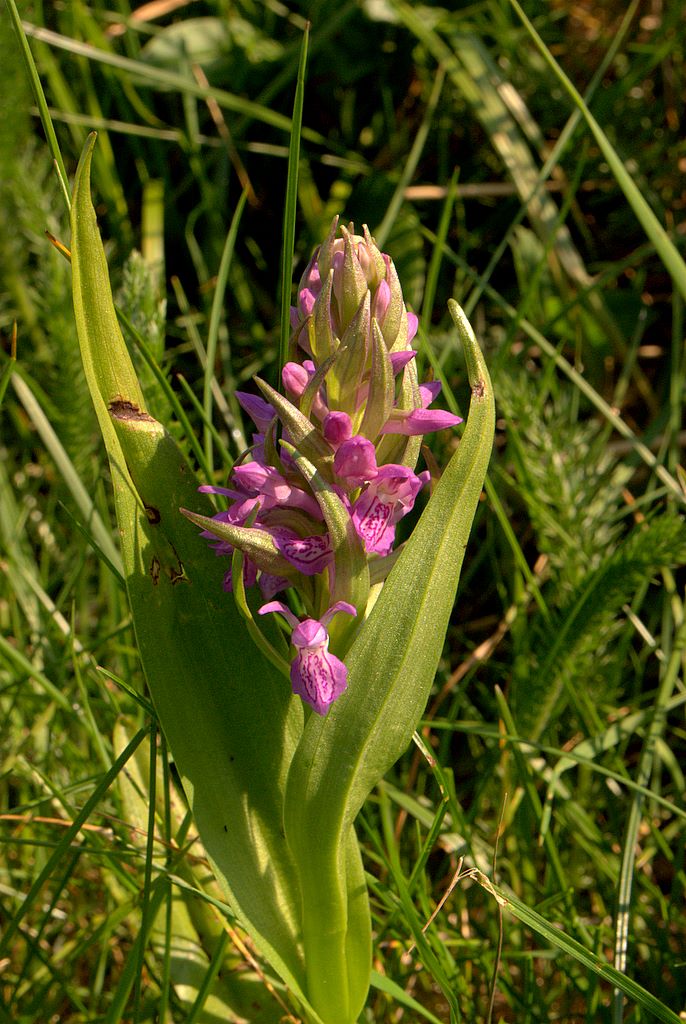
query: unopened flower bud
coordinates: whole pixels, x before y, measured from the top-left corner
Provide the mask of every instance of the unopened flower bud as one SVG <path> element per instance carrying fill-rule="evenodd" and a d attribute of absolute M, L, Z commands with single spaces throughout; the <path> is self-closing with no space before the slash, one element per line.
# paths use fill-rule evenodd
<path fill-rule="evenodd" d="M 350 488 L 360 486 L 376 477 L 378 472 L 374 445 L 364 437 L 354 436 L 343 442 L 338 449 L 334 458 L 334 471 L 338 477 L 345 481 Z"/>
<path fill-rule="evenodd" d="M 325 418 L 322 425 L 324 438 L 335 448 L 337 447 L 352 436 L 352 423 L 350 417 L 347 413 L 340 411 L 335 411 L 329 413 Z"/>

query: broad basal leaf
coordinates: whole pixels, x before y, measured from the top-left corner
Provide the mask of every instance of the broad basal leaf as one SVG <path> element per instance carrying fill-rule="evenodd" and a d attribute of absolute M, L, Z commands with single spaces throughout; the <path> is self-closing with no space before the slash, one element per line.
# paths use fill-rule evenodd
<path fill-rule="evenodd" d="M 305 980 L 300 934 L 298 881 L 282 830 L 282 808 L 286 771 L 302 730 L 302 707 L 285 682 L 254 647 L 233 604 L 222 592 L 218 561 L 178 510 L 182 504 L 212 513 L 197 491 L 193 473 L 164 427 L 148 415 L 114 312 L 105 258 L 88 190 L 93 137 L 77 169 L 72 210 L 72 263 L 76 322 L 87 378 L 109 456 L 127 585 L 141 657 L 150 691 L 205 846 L 235 914 L 279 974 L 301 999 Z"/>

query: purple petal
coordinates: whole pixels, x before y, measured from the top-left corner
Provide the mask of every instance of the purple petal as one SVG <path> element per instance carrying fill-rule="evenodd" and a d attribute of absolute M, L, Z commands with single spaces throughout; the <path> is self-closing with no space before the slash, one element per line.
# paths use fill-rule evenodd
<path fill-rule="evenodd" d="M 307 371 L 301 364 L 294 362 L 287 362 L 284 366 L 282 372 L 282 379 L 285 389 L 298 398 L 303 394 L 309 380 L 309 375 Z"/>
<path fill-rule="evenodd" d="M 303 290 L 310 290 L 316 297 L 321 289 L 321 279 L 316 252 L 306 267 L 300 282 L 299 293 Z"/>
<path fill-rule="evenodd" d="M 416 335 L 418 328 L 418 317 L 413 313 L 408 311 L 407 315 L 408 323 L 408 334 L 407 339 L 408 343 L 412 341 Z"/>
<path fill-rule="evenodd" d="M 298 655 L 291 665 L 291 679 L 293 692 L 309 704 L 317 714 L 325 715 L 331 704 L 347 689 L 347 669 L 343 662 L 334 656 L 323 650 L 316 651 L 304 651 Z"/>
<path fill-rule="evenodd" d="M 421 489 L 430 478 L 430 474 L 426 471 L 417 475 L 408 467 L 396 464 L 387 464 L 382 466 L 377 477 L 372 486 L 386 498 L 393 499 L 398 504 L 393 517 L 393 522 L 396 522 L 412 508 L 416 497 Z"/>
<path fill-rule="evenodd" d="M 258 610 L 258 614 L 263 615 L 272 612 L 277 612 L 283 615 L 291 627 L 295 628 L 299 625 L 299 620 L 285 603 L 280 601 L 272 601 L 262 606 Z"/>
<path fill-rule="evenodd" d="M 396 375 L 417 355 L 416 350 L 409 349 L 407 350 L 390 353 L 390 358 L 394 375 Z"/>
<path fill-rule="evenodd" d="M 322 616 L 320 621 L 323 626 L 327 626 L 334 616 L 339 612 L 344 612 L 353 616 L 357 615 L 357 609 L 351 603 L 341 600 L 332 605 Z"/>
<path fill-rule="evenodd" d="M 371 310 L 371 314 L 377 321 L 381 325 L 382 325 L 390 303 L 391 293 L 390 287 L 386 280 L 380 281 L 380 283 L 374 295 Z"/>
<path fill-rule="evenodd" d="M 462 422 L 462 418 L 448 412 L 440 410 L 417 409 L 411 411 L 395 410 L 380 432 L 382 434 L 398 434 L 410 436 L 422 435 L 426 433 L 454 426 Z"/>
<path fill-rule="evenodd" d="M 277 593 L 290 587 L 290 582 L 287 578 L 274 575 L 263 571 L 260 575 L 259 580 L 259 584 L 262 595 L 267 600 L 273 597 Z"/>
<path fill-rule="evenodd" d="M 372 442 L 362 436 L 356 435 L 341 443 L 336 452 L 334 459 L 334 471 L 338 477 L 346 481 L 349 486 L 355 487 L 375 478 L 378 473 L 375 448 Z"/>
<path fill-rule="evenodd" d="M 323 571 L 333 558 L 333 553 L 328 534 L 300 538 L 295 535 L 290 535 L 290 531 L 280 531 L 272 531 L 277 548 L 282 555 L 303 574 L 309 576 Z"/>
<path fill-rule="evenodd" d="M 385 534 L 391 518 L 395 503 L 391 500 L 383 501 L 370 487 L 356 502 L 353 508 L 352 517 L 353 523 L 358 534 L 364 542 L 367 553 L 386 553 L 385 546 Z"/>
<path fill-rule="evenodd" d="M 243 525 L 248 518 L 256 508 L 261 509 L 263 502 L 262 496 L 250 497 L 246 497 L 240 494 L 240 500 L 236 501 L 227 511 L 225 521 L 234 525 Z"/>
<path fill-rule="evenodd" d="M 276 505 L 301 509 L 317 519 L 321 519 L 321 511 L 315 499 L 300 488 L 291 486 L 283 476 L 273 467 L 254 461 L 237 466 L 233 472 L 233 480 L 246 494 L 259 501 L 262 507 L 266 510 Z"/>
<path fill-rule="evenodd" d="M 328 634 L 326 629 L 322 622 L 311 618 L 307 618 L 297 624 L 292 633 L 291 641 L 295 647 L 299 650 L 306 648 L 318 647 L 325 651 L 328 644 Z"/>
<path fill-rule="evenodd" d="M 388 464 L 381 467 L 375 480 L 371 482 L 356 501 L 352 510 L 352 520 L 358 534 L 364 542 L 367 553 L 387 554 L 394 540 L 393 526 L 412 509 L 417 495 L 429 478 L 428 472 L 417 475 L 407 466 Z"/>
<path fill-rule="evenodd" d="M 248 462 L 235 467 L 232 474 L 234 482 L 247 494 L 258 495 L 263 494 L 274 498 L 278 501 L 286 501 L 290 495 L 291 487 L 275 468 L 256 462 Z"/>
<path fill-rule="evenodd" d="M 264 433 L 269 427 L 276 414 L 271 405 L 259 396 L 237 391 L 235 394 L 241 406 L 248 415 L 252 418 L 260 432 Z"/>
<path fill-rule="evenodd" d="M 440 381 L 435 380 L 433 381 L 428 381 L 419 386 L 419 390 L 423 408 L 426 408 L 437 398 L 441 391 L 442 385 Z"/>
<path fill-rule="evenodd" d="M 395 524 L 391 522 L 386 527 L 384 531 L 377 537 L 375 553 L 382 557 L 388 555 L 391 551 L 395 542 L 396 530 Z"/>
<path fill-rule="evenodd" d="M 252 438 L 253 444 L 251 445 L 250 450 L 252 457 L 255 462 L 264 463 L 266 462 L 265 444 L 265 435 L 262 433 L 253 433 Z"/>
<path fill-rule="evenodd" d="M 196 489 L 201 493 L 209 493 L 227 496 L 235 500 L 242 499 L 243 495 L 236 491 L 231 489 L 210 485 L 201 485 Z"/>
<path fill-rule="evenodd" d="M 368 282 L 371 282 L 376 273 L 376 270 L 373 258 L 369 250 L 365 239 L 362 239 L 358 242 L 356 252 L 357 258 L 365 277 Z"/>
<path fill-rule="evenodd" d="M 294 332 L 293 337 L 296 343 L 308 354 L 312 354 L 309 339 L 309 334 L 306 325 L 308 321 L 303 321 L 300 325 Z"/>
<path fill-rule="evenodd" d="M 315 372 L 315 364 L 310 360 L 305 360 L 302 364 L 291 362 L 286 363 L 282 371 L 282 380 L 287 391 L 295 398 L 300 398 Z M 322 397 L 323 392 L 320 388 L 314 398 L 312 405 L 312 411 L 319 420 L 323 420 L 328 413 L 328 409 Z"/>
<path fill-rule="evenodd" d="M 234 549 L 228 542 L 218 540 L 217 538 L 207 534 L 206 536 L 209 542 L 209 546 L 214 552 L 216 557 L 232 556 Z"/>
<path fill-rule="evenodd" d="M 298 302 L 299 309 L 303 318 L 310 316 L 314 307 L 316 299 L 316 296 L 310 288 L 304 288 L 299 291 Z"/>

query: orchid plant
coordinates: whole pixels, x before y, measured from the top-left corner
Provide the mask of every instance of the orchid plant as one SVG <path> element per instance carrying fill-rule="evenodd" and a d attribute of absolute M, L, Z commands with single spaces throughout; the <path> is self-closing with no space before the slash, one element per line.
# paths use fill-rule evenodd
<path fill-rule="evenodd" d="M 75 313 L 86 375 L 109 456 L 128 593 L 147 683 L 208 856 L 227 897 L 227 913 L 237 920 L 287 987 L 302 1017 L 313 1024 L 352 1024 L 364 1008 L 371 977 L 371 926 L 367 886 L 353 821 L 366 798 L 411 740 L 431 690 L 455 596 L 463 555 L 488 464 L 494 428 L 493 394 L 483 358 L 463 312 L 451 301 L 450 312 L 463 344 L 471 391 L 470 411 L 456 451 L 438 480 L 417 469 L 423 434 L 457 425 L 460 417 L 431 408 L 441 388 L 434 382 L 419 384 L 413 346 L 418 320 L 406 307 L 392 259 L 380 251 L 365 227 L 362 236 L 335 223 L 303 273 L 292 314 L 291 358 L 282 368 L 278 391 L 263 380 L 237 398 L 255 426 L 252 444 L 232 469 L 227 487 L 199 481 L 168 431 L 148 413 L 114 310 L 105 258 L 90 198 L 91 139 L 78 166 L 72 205 L 72 258 Z M 398 544 L 397 526 L 429 486 L 433 491 L 409 538 Z M 227 500 L 227 508 L 217 513 L 207 494 Z"/>

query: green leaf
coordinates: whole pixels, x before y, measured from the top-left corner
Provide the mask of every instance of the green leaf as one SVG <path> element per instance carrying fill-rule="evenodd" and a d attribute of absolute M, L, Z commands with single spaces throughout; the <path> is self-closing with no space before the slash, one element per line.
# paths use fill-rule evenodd
<path fill-rule="evenodd" d="M 234 525 L 224 522 L 180 508 L 180 512 L 195 525 L 214 534 L 217 538 L 225 541 L 244 552 L 263 570 L 274 575 L 295 576 L 294 568 L 280 553 L 272 536 L 268 532 Z"/>
<path fill-rule="evenodd" d="M 406 748 L 427 701 L 441 654 L 465 548 L 490 457 L 495 421 L 493 394 L 486 366 L 468 322 L 457 305 L 451 302 L 450 311 L 463 341 L 472 393 L 469 417 L 461 442 L 387 581 L 378 600 L 347 655 L 350 685 L 325 718 L 310 717 L 287 779 L 285 830 L 298 863 L 308 865 L 302 877 L 305 951 L 310 998 L 317 1009 L 340 1007 L 326 1022 L 346 1024 L 355 1018 L 364 1001 L 369 971 L 345 978 L 341 969 L 354 925 L 347 917 L 347 877 L 341 849 L 353 821 L 368 793 Z"/>
<path fill-rule="evenodd" d="M 290 313 L 292 290 L 293 257 L 298 198 L 298 180 L 301 140 L 303 108 L 305 95 L 305 73 L 309 40 L 310 22 L 305 22 L 297 74 L 289 149 L 287 180 L 284 206 L 281 278 L 281 320 L 279 362 L 279 373 L 283 368 L 286 362 L 291 331 L 290 326 Z"/>
<path fill-rule="evenodd" d="M 678 1024 L 682 1018 L 668 1008 L 657 998 L 632 979 L 603 960 L 593 952 L 555 926 L 551 924 L 535 911 L 531 909 L 511 892 L 493 884 L 480 870 L 473 868 L 472 873 L 476 880 L 498 903 L 520 921 L 558 949 L 570 956 L 602 980 L 617 988 L 637 1004 L 645 1008 L 657 1020 L 670 1024 Z"/>
<path fill-rule="evenodd" d="M 306 417 L 290 402 L 257 376 L 255 382 L 263 393 L 265 399 L 272 405 L 288 433 L 290 439 L 299 452 L 319 467 L 327 476 L 331 475 L 330 465 L 333 459 L 333 452 L 331 448 Z"/>
<path fill-rule="evenodd" d="M 330 311 L 333 293 L 333 272 L 332 268 L 325 274 L 323 264 L 322 255 L 329 256 L 325 247 L 329 239 L 321 248 L 319 259 L 322 284 L 321 291 L 315 302 L 314 310 L 310 322 L 313 326 L 310 335 L 310 342 L 315 360 L 320 366 L 335 353 L 338 341 L 334 339 L 331 323 Z M 337 229 L 338 219 L 333 221 L 333 230 Z M 334 246 L 330 231 L 329 238 L 331 238 L 330 247 Z"/>
<path fill-rule="evenodd" d="M 336 352 L 335 370 L 327 377 L 327 396 L 330 408 L 337 410 L 342 409 L 354 417 L 357 407 L 357 395 L 366 365 L 368 352 L 366 339 L 370 336 L 371 322 L 371 294 L 368 289 L 364 293 L 359 305 L 351 316 Z M 353 268 L 348 275 L 348 279 L 354 281 L 355 272 L 353 263 Z M 342 290 L 345 290 L 345 262 Z M 363 276 L 358 264 L 357 271 Z M 345 243 L 349 247 L 349 237 Z"/>
<path fill-rule="evenodd" d="M 174 72 L 181 67 L 198 64 L 209 78 L 216 80 L 223 75 L 232 74 L 232 81 L 244 76 L 248 61 L 273 61 L 281 55 L 282 47 L 277 41 L 261 34 L 257 28 L 244 19 L 232 15 L 221 17 L 204 17 L 188 18 L 171 24 L 160 30 L 146 43 L 141 52 L 141 60 L 150 65 Z"/>
<path fill-rule="evenodd" d="M 150 691 L 211 862 L 234 912 L 261 952 L 305 1005 L 303 956 L 300 941 L 298 880 L 282 831 L 282 804 L 288 765 L 302 730 L 302 703 L 290 695 L 288 685 L 254 647 L 233 604 L 222 592 L 216 558 L 177 509 L 183 504 L 210 510 L 196 490 L 194 475 L 167 431 L 144 412 L 141 393 L 115 317 L 105 258 L 89 193 L 89 173 L 94 140 L 92 136 L 81 159 L 75 181 L 72 212 L 72 255 L 75 315 L 86 375 L 109 456 L 128 592 L 140 651 Z"/>

